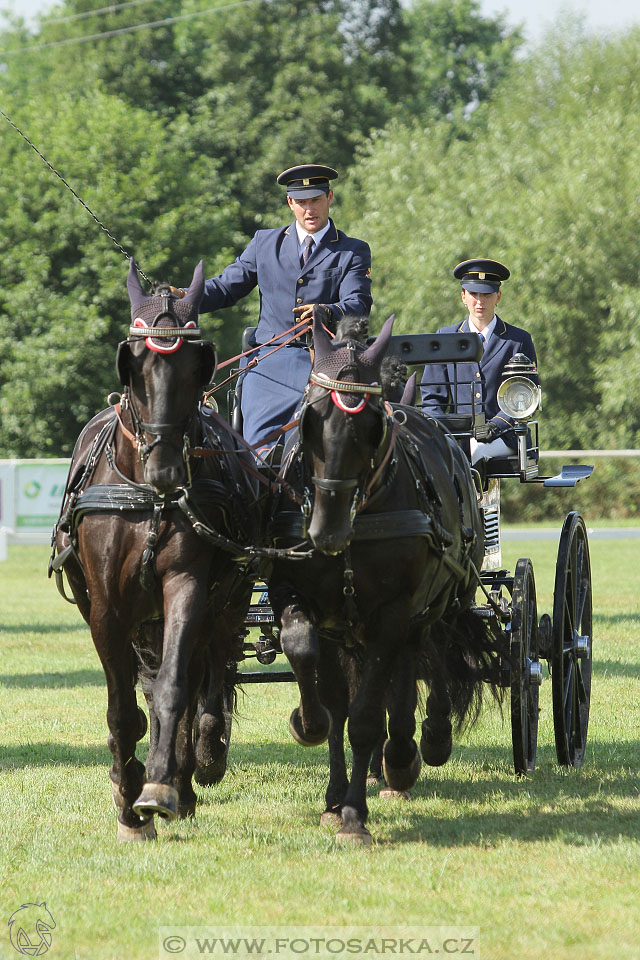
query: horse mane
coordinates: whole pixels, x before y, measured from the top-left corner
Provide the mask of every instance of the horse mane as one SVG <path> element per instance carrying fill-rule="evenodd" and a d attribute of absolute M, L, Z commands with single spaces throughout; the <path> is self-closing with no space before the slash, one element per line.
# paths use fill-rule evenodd
<path fill-rule="evenodd" d="M 408 378 L 407 366 L 398 358 L 393 356 L 385 356 L 382 361 L 380 373 L 384 399 L 397 404 L 402 401 L 404 391 Z M 334 341 L 334 345 L 347 340 L 354 340 L 365 347 L 369 339 L 369 318 L 365 316 L 348 315 L 341 319 L 337 326 Z"/>

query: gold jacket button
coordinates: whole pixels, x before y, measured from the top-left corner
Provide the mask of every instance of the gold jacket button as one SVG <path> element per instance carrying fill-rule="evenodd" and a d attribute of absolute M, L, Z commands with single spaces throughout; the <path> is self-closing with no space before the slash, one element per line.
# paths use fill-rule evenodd
<path fill-rule="evenodd" d="M 479 399 L 480 397 L 481 399 L 481 393 L 479 392 L 477 392 L 475 396 Z"/>
<path fill-rule="evenodd" d="M 478 378 L 481 376 L 480 372 L 476 372 L 475 376 Z"/>
<path fill-rule="evenodd" d="M 302 277 L 299 277 L 297 281 L 298 284 L 302 284 L 304 282 Z"/>
<path fill-rule="evenodd" d="M 296 302 L 299 304 L 303 302 L 302 298 L 298 298 L 297 297 Z"/>

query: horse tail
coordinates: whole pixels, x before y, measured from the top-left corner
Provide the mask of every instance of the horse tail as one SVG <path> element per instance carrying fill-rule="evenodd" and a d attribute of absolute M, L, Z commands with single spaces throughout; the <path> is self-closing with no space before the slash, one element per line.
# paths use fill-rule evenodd
<path fill-rule="evenodd" d="M 443 619 L 433 624 L 422 652 L 420 668 L 420 677 L 430 689 L 436 688 L 442 693 L 447 693 L 451 706 L 451 716 L 458 734 L 463 728 L 473 726 L 479 718 L 485 692 L 488 690 L 496 702 L 502 707 L 504 691 L 501 681 L 502 664 L 505 660 L 506 650 L 501 650 L 487 619 L 479 616 L 469 608 L 460 612 L 453 618 Z"/>

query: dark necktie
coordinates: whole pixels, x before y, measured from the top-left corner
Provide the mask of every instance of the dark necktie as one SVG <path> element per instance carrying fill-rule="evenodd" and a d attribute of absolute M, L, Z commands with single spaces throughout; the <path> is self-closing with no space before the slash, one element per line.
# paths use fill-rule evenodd
<path fill-rule="evenodd" d="M 301 255 L 301 266 L 305 266 L 308 260 L 313 248 L 314 244 L 314 240 L 312 236 L 308 235 L 305 238 Z"/>

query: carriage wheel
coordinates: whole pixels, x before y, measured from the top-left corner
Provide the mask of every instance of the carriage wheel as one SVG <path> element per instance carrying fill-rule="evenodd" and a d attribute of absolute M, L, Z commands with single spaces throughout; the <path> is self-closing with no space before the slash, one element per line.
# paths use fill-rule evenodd
<path fill-rule="evenodd" d="M 580 767 L 584 759 L 589 714 L 592 666 L 592 603 L 590 561 L 586 528 L 581 516 L 573 510 L 565 519 L 559 545 L 554 592 L 551 663 L 554 724 L 557 757 L 560 764 Z"/>
<path fill-rule="evenodd" d="M 521 775 L 534 770 L 537 744 L 539 687 L 541 680 L 541 670 L 538 658 L 538 628 L 535 583 L 532 565 L 530 559 L 520 559 L 517 563 L 513 582 L 510 657 L 511 717 L 514 765 L 516 773 Z"/>

